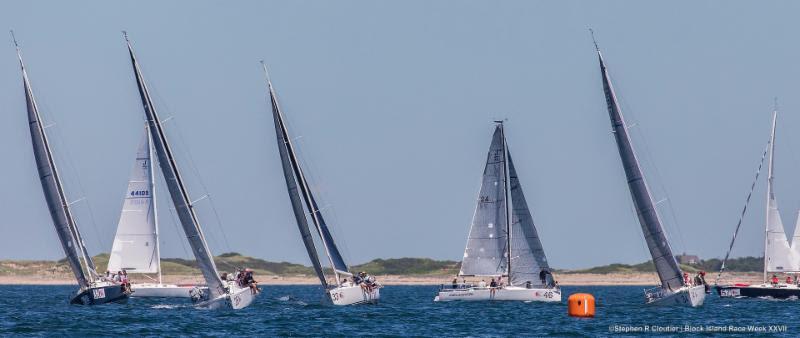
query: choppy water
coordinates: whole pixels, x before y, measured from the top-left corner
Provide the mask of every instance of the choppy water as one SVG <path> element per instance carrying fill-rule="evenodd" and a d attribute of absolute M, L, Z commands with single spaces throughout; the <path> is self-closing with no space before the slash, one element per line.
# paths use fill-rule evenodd
<path fill-rule="evenodd" d="M 74 287 L 65 286 L 0 286 L 0 335 L 92 336 L 119 335 L 128 336 L 235 335 L 244 337 L 257 336 L 436 336 L 604 336 L 625 334 L 613 331 L 614 327 L 636 329 L 648 328 L 648 332 L 628 332 L 628 336 L 640 336 L 661 328 L 669 335 L 686 336 L 686 332 L 670 331 L 688 328 L 708 330 L 710 325 L 724 327 L 770 329 L 771 324 L 787 331 L 768 333 L 775 336 L 800 336 L 800 302 L 752 299 L 722 299 L 710 294 L 704 307 L 697 309 L 678 307 L 649 307 L 643 305 L 642 287 L 563 287 L 564 302 L 556 304 L 505 302 L 443 303 L 431 302 L 438 288 L 431 286 L 388 286 L 381 291 L 382 303 L 376 306 L 337 307 L 320 305 L 321 288 L 313 286 L 264 286 L 264 293 L 252 306 L 242 311 L 222 310 L 198 310 L 180 300 L 132 299 L 126 304 L 112 304 L 100 306 L 77 306 L 67 304 Z M 574 292 L 588 292 L 594 294 L 598 302 L 596 319 L 577 319 L 566 316 L 566 298 Z M 753 334 L 744 332 L 736 335 L 749 336 Z"/>

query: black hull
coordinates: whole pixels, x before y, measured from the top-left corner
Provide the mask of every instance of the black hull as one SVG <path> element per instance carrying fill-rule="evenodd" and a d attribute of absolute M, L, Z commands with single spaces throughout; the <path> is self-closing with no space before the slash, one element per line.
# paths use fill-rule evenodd
<path fill-rule="evenodd" d="M 109 303 L 124 303 L 128 300 L 130 293 L 124 292 L 122 286 L 118 285 L 108 285 L 110 286 L 95 287 L 87 289 L 72 298 L 69 304 L 84 305 L 99 305 Z"/>
<path fill-rule="evenodd" d="M 719 296 L 725 298 L 731 298 L 748 297 L 752 298 L 765 297 L 770 297 L 776 299 L 785 299 L 793 297 L 800 298 L 800 288 L 772 287 L 742 286 L 717 286 L 716 289 Z"/>

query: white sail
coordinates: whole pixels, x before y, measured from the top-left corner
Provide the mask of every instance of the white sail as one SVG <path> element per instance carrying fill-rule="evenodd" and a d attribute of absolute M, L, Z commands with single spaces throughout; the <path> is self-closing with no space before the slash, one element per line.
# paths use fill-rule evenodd
<path fill-rule="evenodd" d="M 145 132 L 138 150 L 135 164 L 131 173 L 109 260 L 108 269 L 113 272 L 119 271 L 124 269 L 131 273 L 158 273 L 160 268 L 157 225 L 155 203 L 155 195 L 152 165 L 152 148 L 150 137 L 149 128 L 145 127 Z"/>
<path fill-rule="evenodd" d="M 785 272 L 797 270 L 793 256 L 786 235 L 785 229 L 782 222 L 773 189 L 774 169 L 774 151 L 777 117 L 777 110 L 773 114 L 773 119 L 768 167 L 767 186 L 766 230 L 765 249 L 765 280 L 766 278 L 766 273 L 777 272 Z"/>
<path fill-rule="evenodd" d="M 800 271 L 800 209 L 797 214 L 797 217 L 794 231 L 793 236 L 790 242 L 790 248 L 792 252 L 793 266 L 795 271 Z"/>

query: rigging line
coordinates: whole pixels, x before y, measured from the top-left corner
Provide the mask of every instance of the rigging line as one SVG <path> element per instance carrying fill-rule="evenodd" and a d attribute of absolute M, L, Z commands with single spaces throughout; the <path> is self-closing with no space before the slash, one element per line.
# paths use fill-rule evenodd
<path fill-rule="evenodd" d="M 83 196 L 87 196 L 84 189 L 77 170 L 71 159 L 72 157 L 66 142 L 59 127 L 55 123 L 51 123 L 51 126 L 55 126 L 54 131 L 51 135 L 54 136 L 54 144 L 59 145 L 58 151 L 54 152 L 54 157 L 58 158 L 60 162 L 65 164 L 65 168 L 70 171 L 70 175 L 61 176 L 67 178 L 77 185 L 78 193 Z M 90 221 L 96 242 L 99 248 L 103 247 L 100 238 L 105 236 L 98 229 L 94 214 L 88 199 L 83 197 L 86 201 Z M 37 102 L 42 109 L 39 110 L 40 114 L 48 116 L 50 120 L 56 120 L 51 116 L 49 106 L 46 101 L 37 98 Z M 79 215 L 73 214 L 73 218 Z"/>
<path fill-rule="evenodd" d="M 719 280 L 725 269 L 725 264 L 728 259 L 731 252 L 742 223 L 750 201 L 761 171 L 768 151 L 772 141 L 771 136 L 769 141 L 768 141 L 764 151 L 763 151 L 761 159 L 749 192 L 746 199 L 745 203 L 738 221 L 734 232 L 727 252 L 722 262 L 720 269 L 716 278 L 714 284 L 717 285 Z"/>
<path fill-rule="evenodd" d="M 629 134 L 632 136 L 636 135 L 637 143 L 641 145 L 640 152 L 636 153 L 643 156 L 639 159 L 643 161 L 649 171 L 653 174 L 655 183 L 661 194 L 665 195 L 670 213 L 671 222 L 664 222 L 667 220 L 662 218 L 658 211 L 657 204 L 655 207 L 655 211 L 659 220 L 662 221 L 662 227 L 668 227 L 673 232 L 677 233 L 677 239 L 684 252 L 686 247 L 682 231 L 671 201 L 669 192 L 664 184 L 664 181 L 650 150 L 647 140 L 640 130 L 634 130 Z M 627 121 L 629 123 L 627 127 L 631 129 L 639 129 L 633 127 L 639 124 L 636 114 L 627 103 L 623 97 L 616 98 L 626 113 Z M 652 183 L 653 181 L 645 179 L 645 183 L 650 191 L 651 197 L 654 193 Z M 664 232 L 666 238 L 669 240 L 669 232 Z M 645 168 L 642 168 L 643 173 Z"/>

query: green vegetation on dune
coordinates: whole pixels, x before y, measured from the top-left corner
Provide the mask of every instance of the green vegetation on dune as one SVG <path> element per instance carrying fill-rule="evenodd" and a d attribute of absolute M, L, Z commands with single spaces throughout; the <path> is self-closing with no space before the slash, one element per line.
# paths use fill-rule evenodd
<path fill-rule="evenodd" d="M 567 270 L 561 272 L 568 273 L 596 273 L 600 274 L 615 273 L 638 273 L 655 272 L 655 267 L 651 260 L 643 263 L 632 265 L 615 263 L 607 265 L 577 270 Z M 728 259 L 726 266 L 726 271 L 731 272 L 752 272 L 763 271 L 763 257 L 742 257 Z M 721 260 L 715 258 L 707 260 L 701 260 L 698 264 L 688 265 L 681 264 L 681 269 L 686 272 L 694 272 L 701 271 L 712 272 L 719 271 L 721 264 Z"/>
<path fill-rule="evenodd" d="M 433 275 L 439 276 L 458 274 L 461 262 L 446 260 L 435 260 L 427 258 L 398 258 L 396 259 L 376 259 L 366 263 L 352 266 L 351 272 L 365 271 L 374 275 L 399 275 L 410 276 Z M 220 271 L 232 272 L 237 268 L 251 268 L 259 275 L 299 276 L 314 276 L 313 268 L 300 264 L 285 262 L 272 262 L 231 252 L 216 256 L 215 261 Z M 44 274 L 52 275 L 70 273 L 65 259 L 57 261 L 0 260 L 0 275 L 6 276 Z M 594 273 L 598 274 L 621 273 L 651 273 L 656 271 L 651 260 L 643 263 L 631 265 L 618 263 L 578 270 L 556 270 L 561 273 Z M 163 258 L 161 263 L 163 275 L 200 275 L 196 261 L 192 259 L 172 258 Z M 754 272 L 763 270 L 763 258 L 759 257 L 730 258 L 726 265 L 726 272 Z M 709 272 L 718 271 L 721 265 L 721 259 L 709 259 L 690 265 L 680 265 L 683 270 L 691 273 L 702 270 Z M 98 272 L 105 272 L 110 254 L 103 253 L 93 257 Z"/>
<path fill-rule="evenodd" d="M 451 275 L 458 273 L 460 266 L 460 262 L 450 261 L 446 260 L 442 261 L 425 258 L 400 258 L 396 259 L 376 259 L 363 264 L 352 266 L 351 270 L 356 272 L 361 271 L 366 271 L 371 274 L 380 275 Z"/>

